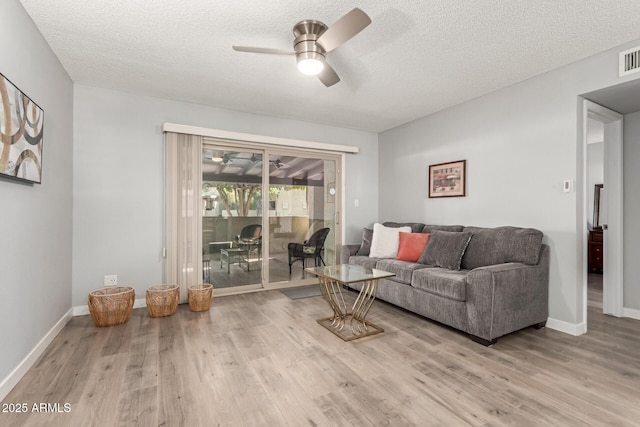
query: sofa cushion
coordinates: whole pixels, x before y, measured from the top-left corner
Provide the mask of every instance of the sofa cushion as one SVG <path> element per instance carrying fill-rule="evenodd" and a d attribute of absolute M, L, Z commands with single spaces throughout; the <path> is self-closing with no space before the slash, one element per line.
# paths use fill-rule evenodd
<path fill-rule="evenodd" d="M 400 232 L 399 237 L 399 241 L 398 254 L 396 259 L 404 261 L 417 262 L 425 248 L 430 238 L 430 233 L 410 233 Z"/>
<path fill-rule="evenodd" d="M 388 222 L 384 222 L 381 224 L 387 227 L 392 227 L 394 228 L 405 227 L 407 226 L 411 228 L 411 233 L 420 233 L 425 225 L 423 223 L 405 222 L 407 223 Z"/>
<path fill-rule="evenodd" d="M 464 230 L 464 226 L 460 225 L 426 225 L 422 228 L 421 232 L 424 233 L 430 233 L 435 230 L 444 231 L 456 232 L 460 232 Z"/>
<path fill-rule="evenodd" d="M 480 267 L 511 262 L 517 262 L 532 265 L 537 265 L 542 242 L 543 233 L 537 229 L 505 226 L 494 228 L 465 227 L 464 231 L 472 233 L 472 238 L 462 260 L 462 268 L 471 270 Z"/>
<path fill-rule="evenodd" d="M 370 252 L 373 234 L 373 230 L 368 228 L 364 228 L 363 231 L 362 243 L 356 254 L 362 256 L 368 256 Z"/>
<path fill-rule="evenodd" d="M 411 286 L 424 291 L 440 296 L 459 301 L 466 301 L 466 283 L 465 278 L 468 271 L 464 270 L 456 271 L 440 268 L 425 268 L 414 271 L 411 282 Z"/>
<path fill-rule="evenodd" d="M 370 268 L 376 268 L 376 263 L 381 259 L 379 258 L 372 258 L 368 256 L 359 256 L 355 255 L 357 256 L 351 256 L 349 259 L 349 264 L 359 265 Z"/>
<path fill-rule="evenodd" d="M 428 268 L 425 265 L 417 263 L 398 260 L 386 259 L 380 259 L 377 263 L 375 268 L 381 270 L 396 274 L 396 276 L 392 278 L 393 280 L 407 284 L 411 284 L 412 276 L 413 272 L 419 269 Z"/>
<path fill-rule="evenodd" d="M 418 262 L 429 266 L 445 268 L 451 270 L 460 270 L 461 262 L 466 248 L 472 236 L 471 232 L 453 232 L 434 230 L 431 234 L 429 241 L 425 249 Z"/>
<path fill-rule="evenodd" d="M 410 232 L 411 228 L 407 226 L 405 227 L 386 227 L 381 224 L 377 223 L 374 224 L 371 248 L 369 256 L 373 258 L 396 258 L 398 252 L 399 240 L 399 232 Z"/>

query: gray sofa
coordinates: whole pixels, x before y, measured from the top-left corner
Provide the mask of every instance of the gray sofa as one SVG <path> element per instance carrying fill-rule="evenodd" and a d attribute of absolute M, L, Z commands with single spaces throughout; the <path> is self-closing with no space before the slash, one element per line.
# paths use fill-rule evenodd
<path fill-rule="evenodd" d="M 427 246 L 435 241 L 433 237 L 453 232 L 471 234 L 462 256 L 459 270 L 393 259 L 370 258 L 361 244 L 343 245 L 341 253 L 341 263 L 357 264 L 396 273 L 393 278 L 380 280 L 377 294 L 378 298 L 418 314 L 467 333 L 473 340 L 485 345 L 492 345 L 500 336 L 531 326 L 539 328 L 545 325 L 548 315 L 549 247 L 542 243 L 542 232 L 534 229 L 510 227 L 486 228 L 455 226 L 435 226 L 418 223 L 387 223 L 382 225 L 396 227 L 409 225 L 413 232 L 431 233 L 432 238 Z"/>

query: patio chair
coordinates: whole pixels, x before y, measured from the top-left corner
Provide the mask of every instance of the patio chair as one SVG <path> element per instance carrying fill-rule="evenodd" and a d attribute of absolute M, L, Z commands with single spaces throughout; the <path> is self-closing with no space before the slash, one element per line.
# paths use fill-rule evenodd
<path fill-rule="evenodd" d="M 326 265 L 322 256 L 324 248 L 325 241 L 330 231 L 330 228 L 322 228 L 313 233 L 310 238 L 302 243 L 296 243 L 292 242 L 288 244 L 288 258 L 290 274 L 292 270 L 292 264 L 296 261 L 301 260 L 303 265 L 303 271 L 306 266 L 306 259 L 313 258 L 315 262 L 315 266 L 318 267 L 322 265 Z"/>
<path fill-rule="evenodd" d="M 238 248 L 246 249 L 249 255 L 252 251 L 256 250 L 259 258 L 261 254 L 262 238 L 261 231 L 262 233 L 262 226 L 259 224 L 251 224 L 242 228 L 240 234 L 235 238 L 236 242 Z"/>

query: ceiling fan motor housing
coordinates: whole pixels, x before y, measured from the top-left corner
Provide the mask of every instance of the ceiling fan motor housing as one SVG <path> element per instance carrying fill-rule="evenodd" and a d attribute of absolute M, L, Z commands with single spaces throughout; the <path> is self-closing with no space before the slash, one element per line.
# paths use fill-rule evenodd
<path fill-rule="evenodd" d="M 296 53 L 297 62 L 307 59 L 317 59 L 324 62 L 325 56 L 325 52 L 323 48 L 315 42 L 328 28 L 324 23 L 314 20 L 305 20 L 296 24 L 293 29 L 293 33 L 295 37 L 293 45 Z"/>

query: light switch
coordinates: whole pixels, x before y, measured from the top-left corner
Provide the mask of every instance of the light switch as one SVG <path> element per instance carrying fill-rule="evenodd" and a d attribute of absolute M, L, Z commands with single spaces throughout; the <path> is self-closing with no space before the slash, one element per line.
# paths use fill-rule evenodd
<path fill-rule="evenodd" d="M 354 199 L 354 205 L 355 207 L 359 207 L 359 199 Z"/>

